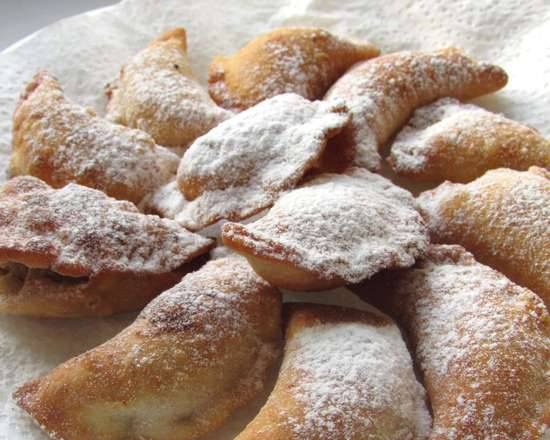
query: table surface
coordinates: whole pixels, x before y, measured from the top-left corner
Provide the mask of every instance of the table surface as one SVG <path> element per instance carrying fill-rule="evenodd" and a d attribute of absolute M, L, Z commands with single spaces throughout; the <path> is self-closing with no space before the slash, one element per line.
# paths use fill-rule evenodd
<path fill-rule="evenodd" d="M 91 10 L 117 3 L 117 0 L 0 0 L 0 51 L 28 35 L 60 19 Z"/>

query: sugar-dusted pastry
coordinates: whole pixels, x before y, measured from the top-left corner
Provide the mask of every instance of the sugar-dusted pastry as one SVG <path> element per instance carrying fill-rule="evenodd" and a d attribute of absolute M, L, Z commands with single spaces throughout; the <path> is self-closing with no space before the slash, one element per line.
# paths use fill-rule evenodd
<path fill-rule="evenodd" d="M 138 203 L 144 196 L 173 178 L 179 162 L 179 157 L 166 149 L 156 145 L 151 137 L 142 131 L 127 128 L 98 117 L 92 110 L 81 107 L 65 98 L 58 81 L 46 72 L 38 72 L 22 93 L 14 115 L 12 153 L 9 171 L 11 175 L 32 175 L 57 188 L 72 182 L 101 190 L 113 197 Z"/>
<path fill-rule="evenodd" d="M 188 218 L 183 224 L 192 229 L 199 229 L 222 218 L 236 220 L 250 216 L 273 203 L 281 192 L 295 187 L 308 171 L 319 167 L 328 140 L 340 132 L 349 119 L 346 108 L 336 103 L 312 102 L 295 94 L 283 94 L 265 101 L 222 123 L 194 142 L 183 156 L 177 173 L 178 185 L 187 200 L 191 202 L 184 204 L 182 216 Z"/>
<path fill-rule="evenodd" d="M 496 66 L 475 61 L 454 47 L 431 52 L 399 52 L 386 55 L 361 63 L 351 69 L 334 84 L 325 96 L 327 100 L 344 99 L 352 114 L 352 122 L 334 141 L 341 150 L 350 149 L 355 152 L 356 164 L 372 170 L 380 169 L 381 159 L 378 150 L 404 125 L 417 107 L 428 104 L 442 97 L 450 97 L 465 100 L 493 92 L 503 87 L 507 82 L 507 75 L 502 69 Z"/>
<path fill-rule="evenodd" d="M 209 74 L 209 92 L 213 99 L 222 107 L 238 111 L 248 108 L 266 99 L 280 94 L 292 92 L 311 100 L 320 99 L 331 85 L 335 81 L 351 66 L 357 62 L 377 56 L 380 52 L 377 48 L 369 44 L 342 39 L 324 30 L 317 28 L 297 28 L 280 28 L 255 38 L 233 55 L 215 57 L 211 64 Z"/>
<path fill-rule="evenodd" d="M 418 199 L 419 207 L 428 224 L 432 238 L 435 242 L 442 243 L 460 244 L 475 255 L 477 260 L 498 270 L 515 282 L 534 291 L 550 306 L 550 173 L 540 168 L 533 167 L 524 172 L 506 169 L 491 170 L 469 184 L 454 184 L 447 182 L 433 190 L 422 193 Z"/>
<path fill-rule="evenodd" d="M 392 145 L 389 161 L 394 171 L 399 174 L 415 181 L 430 182 L 440 182 L 446 180 L 457 182 L 468 182 L 484 174 L 486 170 L 503 167 L 524 170 L 533 165 L 550 168 L 550 141 L 541 136 L 536 130 L 514 121 L 471 104 L 464 104 L 452 98 L 444 98 L 430 105 L 417 109 L 410 121 L 397 136 Z"/>
<path fill-rule="evenodd" d="M 185 273 L 194 267 L 189 264 L 194 258 L 207 252 L 212 245 L 211 241 L 187 231 L 175 222 L 141 214 L 134 205 L 126 201 L 117 201 L 96 190 L 72 184 L 56 190 L 34 177 L 26 176 L 11 179 L 0 190 L 0 313 L 46 317 L 102 316 L 120 312 L 141 309 L 156 295 L 177 283 Z"/>
<path fill-rule="evenodd" d="M 430 429 L 430 416 L 426 406 L 424 389 L 416 380 L 410 356 L 397 326 L 384 315 L 333 306 L 301 304 L 289 307 L 284 359 L 275 387 L 266 404 L 236 440 L 255 440 L 260 439 L 283 440 L 420 440 L 427 439 Z"/>
<path fill-rule="evenodd" d="M 425 259 L 420 260 L 412 270 L 390 271 L 354 289 L 395 317 L 407 335 L 430 399 L 434 422 L 430 440 L 488 439 L 511 440 L 542 440 L 545 428 L 550 422 L 550 383 L 548 376 L 550 365 L 550 317 L 542 301 L 530 291 L 515 284 L 498 272 L 475 261 L 472 255 L 459 246 L 432 246 Z"/>
<path fill-rule="evenodd" d="M 17 402 L 52 438 L 67 440 L 123 440 L 136 439 L 173 440 L 177 439 L 194 440 L 217 428 L 238 408 L 244 405 L 261 391 L 269 368 L 278 357 L 280 348 L 280 293 L 256 275 L 242 258 L 230 257 L 209 262 L 201 269 L 184 277 L 180 283 L 151 302 L 128 328 L 102 345 L 66 362 L 45 376 L 27 383 L 17 390 L 14 396 Z"/>
<path fill-rule="evenodd" d="M 181 154 L 195 139 L 208 131 L 222 121 L 230 117 L 231 113 L 220 108 L 213 102 L 208 93 L 197 81 L 193 75 L 187 55 L 187 47 L 186 34 L 184 28 L 177 28 L 160 35 L 122 67 L 118 81 L 108 86 L 107 93 L 109 98 L 108 117 L 118 123 L 145 131 L 155 139 L 156 143 L 168 147 Z"/>
<path fill-rule="evenodd" d="M 163 218 L 173 219 L 178 221 L 178 217 L 188 203 L 189 203 L 179 189 L 176 180 L 164 185 L 146 197 L 140 205 L 140 209 L 145 213 L 157 215 Z"/>
<path fill-rule="evenodd" d="M 274 285 L 294 290 L 321 290 L 361 281 L 386 268 L 406 267 L 411 266 L 427 247 L 428 239 L 424 222 L 414 207 L 414 200 L 409 192 L 394 185 L 383 177 L 363 169 L 355 168 L 342 175 L 324 174 L 312 180 L 302 187 L 283 195 L 265 216 L 250 224 L 226 223 L 222 228 L 222 236 L 225 245 L 244 255 L 258 274 Z"/>

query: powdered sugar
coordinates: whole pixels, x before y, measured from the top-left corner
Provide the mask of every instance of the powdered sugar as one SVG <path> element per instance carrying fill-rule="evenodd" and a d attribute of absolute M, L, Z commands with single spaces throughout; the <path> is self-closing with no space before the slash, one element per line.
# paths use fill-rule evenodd
<path fill-rule="evenodd" d="M 288 261 L 301 268 L 312 271 L 324 278 L 340 277 L 350 283 L 360 281 L 371 276 L 382 269 L 390 267 L 406 267 L 414 264 L 415 258 L 423 253 L 427 246 L 428 239 L 423 221 L 414 208 L 414 201 L 410 193 L 394 185 L 385 178 L 361 169 L 354 169 L 343 175 L 327 174 L 317 177 L 301 188 L 290 192 L 281 197 L 267 214 L 259 220 L 244 227 L 247 235 L 242 234 L 240 226 L 229 223 L 222 228 L 223 237 L 241 241 L 251 254 Z"/>
<path fill-rule="evenodd" d="M 244 325 L 260 326 L 260 322 L 252 322 L 258 316 L 251 316 L 249 312 L 250 304 L 255 303 L 260 304 L 272 302 L 274 308 L 280 300 L 280 294 L 251 269 L 244 258 L 233 255 L 210 261 L 198 271 L 188 275 L 176 286 L 157 297 L 142 311 L 141 317 L 148 320 L 153 326 L 155 332 L 188 332 L 192 327 L 195 331 L 200 327 L 200 336 L 206 341 L 221 335 L 238 337 Z"/>
<path fill-rule="evenodd" d="M 504 117 L 487 111 L 475 105 L 461 103 L 455 99 L 444 98 L 430 105 L 417 109 L 409 122 L 397 136 L 392 146 L 389 160 L 394 170 L 398 173 L 417 178 L 439 180 L 445 178 L 456 181 L 471 180 L 490 168 L 507 167 L 518 169 L 527 169 L 530 165 L 550 166 L 550 143 L 534 130 Z"/>
<path fill-rule="evenodd" d="M 144 212 L 158 215 L 163 218 L 176 219 L 177 216 L 181 211 L 189 202 L 185 198 L 177 186 L 177 182 L 175 180 L 161 187 L 156 191 L 148 195 L 142 202 L 141 208 Z"/>
<path fill-rule="evenodd" d="M 381 159 L 378 151 L 405 122 L 416 107 L 429 103 L 441 97 L 450 96 L 462 99 L 468 99 L 495 91 L 505 85 L 507 78 L 505 73 L 498 67 L 476 62 L 455 49 L 445 49 L 433 52 L 400 52 L 379 57 L 359 64 L 350 70 L 335 83 L 328 92 L 325 99 L 344 99 L 352 115 L 352 122 L 345 132 L 346 140 L 357 152 L 356 164 L 374 170 L 379 169 Z"/>
<path fill-rule="evenodd" d="M 63 275 L 72 276 L 83 276 L 96 275 L 103 272 L 114 273 L 152 274 L 175 270 L 196 256 L 208 251 L 211 241 L 182 229 L 176 222 L 142 214 L 131 203 L 119 201 L 108 197 L 99 191 L 72 184 L 58 190 L 53 190 L 44 183 L 32 177 L 19 177 L 7 183 L 0 194 L 0 252 L 3 260 L 25 262 L 28 257 L 35 265 L 38 257 L 41 263 L 38 267 L 48 268 Z"/>
<path fill-rule="evenodd" d="M 296 439 L 314 438 L 321 440 L 369 438 L 374 437 L 398 439 L 425 439 L 430 431 L 430 416 L 426 408 L 424 390 L 415 378 L 410 357 L 397 326 L 387 321 L 382 324 L 349 319 L 343 322 L 319 322 L 310 327 L 296 330 L 287 343 L 284 360 L 280 376 L 291 375 L 295 380 L 285 388 L 301 409 L 302 417 L 296 421 L 288 420 Z"/>
<path fill-rule="evenodd" d="M 110 195 L 128 199 L 137 203 L 148 193 L 173 178 L 178 164 L 178 157 L 169 151 L 156 145 L 150 136 L 143 132 L 116 125 L 96 116 L 91 110 L 80 107 L 65 98 L 57 81 L 45 72 L 40 72 L 30 83 L 19 104 L 15 115 L 14 150 L 11 169 L 18 174 L 30 173 L 46 180 L 53 185 L 60 186 L 72 181 L 103 190 Z"/>
<path fill-rule="evenodd" d="M 299 95 L 313 100 L 315 95 L 312 90 L 312 80 L 327 82 L 326 74 L 329 73 L 321 71 L 318 64 L 314 64 L 312 71 L 305 71 L 304 66 L 306 63 L 305 55 L 296 44 L 285 42 L 270 41 L 265 44 L 264 50 L 270 54 L 270 58 L 276 61 L 277 67 L 281 69 L 277 74 L 267 78 L 264 78 L 264 82 L 257 83 L 258 87 L 261 91 L 261 96 L 272 97 L 284 93 L 295 93 Z M 255 70 L 259 71 L 262 66 L 257 66 Z M 256 73 L 253 70 L 252 77 Z"/>
<path fill-rule="evenodd" d="M 171 182 L 152 194 L 144 203 L 144 210 L 167 218 L 173 219 L 186 228 L 193 231 L 202 230 L 220 220 L 250 220 L 250 217 L 262 211 L 261 206 L 268 206 L 272 204 L 272 196 L 264 193 L 255 188 L 243 187 L 231 187 L 225 190 L 207 191 L 193 201 L 187 201 L 179 189 L 176 182 Z"/>
<path fill-rule="evenodd" d="M 174 148 L 181 153 L 192 141 L 209 130 L 223 120 L 230 117 L 231 113 L 216 106 L 207 93 L 193 76 L 184 47 L 177 40 L 177 35 L 162 41 L 155 41 L 128 62 L 122 69 L 120 79 L 111 91 L 113 95 L 109 105 L 108 117 L 122 124 L 141 129 L 151 135 L 158 144 Z"/>
<path fill-rule="evenodd" d="M 550 331 L 548 314 L 542 302 L 531 292 L 514 284 L 501 274 L 477 262 L 459 246 L 437 246 L 430 249 L 427 258 L 412 270 L 394 277 L 394 290 L 391 297 L 392 313 L 396 314 L 410 336 L 419 366 L 424 376 L 434 412 L 434 438 L 456 440 L 468 438 L 501 439 L 518 439 L 537 438 L 544 432 L 543 415 L 548 409 L 547 395 L 550 390 L 547 379 L 550 350 Z"/>
<path fill-rule="evenodd" d="M 184 207 L 185 213 L 181 215 L 191 219 L 186 225 L 194 228 L 203 227 L 222 218 L 237 220 L 251 215 L 272 204 L 281 192 L 295 186 L 308 171 L 317 165 L 329 138 L 339 131 L 349 121 L 345 108 L 337 104 L 313 103 L 295 94 L 285 94 L 265 101 L 221 124 L 194 142 L 182 159 L 178 172 L 178 184 L 189 199 L 195 199 L 193 205 Z"/>

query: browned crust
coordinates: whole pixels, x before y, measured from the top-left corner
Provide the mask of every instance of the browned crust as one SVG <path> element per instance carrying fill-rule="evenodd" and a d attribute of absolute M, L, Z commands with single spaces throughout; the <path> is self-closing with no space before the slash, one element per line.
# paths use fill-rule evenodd
<path fill-rule="evenodd" d="M 379 327 L 394 325 L 388 317 L 369 312 L 336 306 L 298 303 L 284 305 L 286 342 L 285 353 L 285 358 L 274 389 L 267 402 L 258 414 L 234 440 L 255 440 L 259 439 L 280 440 L 324 439 L 328 438 L 326 431 L 323 436 L 319 436 L 319 432 L 311 423 L 306 430 L 311 437 L 303 437 L 295 432 L 293 425 L 304 422 L 303 404 L 293 397 L 293 389 L 301 383 L 302 377 L 296 370 L 300 361 L 296 358 L 292 359 L 293 354 L 288 348 L 291 341 L 306 329 L 316 327 L 325 324 L 358 323 Z M 379 434 L 379 427 L 372 426 L 368 434 L 355 432 L 351 436 L 347 430 L 349 439 L 383 438 Z M 343 435 L 339 436 L 337 432 L 344 432 L 344 426 L 338 426 L 333 429 L 334 439 L 342 439 Z M 291 359 L 293 367 L 284 368 L 286 359 Z M 339 420 L 336 416 L 332 421 L 338 425 Z M 365 413 L 365 418 L 370 415 Z M 320 406 L 325 403 L 319 402 Z"/>
<path fill-rule="evenodd" d="M 150 47 L 160 42 L 171 41 L 177 42 L 185 53 L 187 50 L 187 37 L 186 30 L 182 27 L 176 27 L 176 28 L 166 31 L 154 39 L 150 44 Z"/>
<path fill-rule="evenodd" d="M 12 139 L 12 150 L 8 172 L 10 177 L 29 175 L 39 178 L 55 188 L 60 188 L 72 182 L 100 190 L 115 198 L 139 203 L 148 193 L 167 181 L 177 168 L 178 157 L 162 147 L 156 145 L 153 139 L 145 133 L 123 127 L 97 117 L 93 110 L 76 105 L 65 97 L 58 81 L 46 71 L 42 70 L 37 73 L 25 87 L 20 97 L 13 116 Z M 87 167 L 82 166 L 90 156 L 89 149 L 103 147 L 101 138 L 97 142 L 97 136 L 103 136 L 108 138 L 106 147 L 112 156 L 118 151 L 121 159 L 115 163 L 100 160 Z M 108 94 L 115 94 L 116 84 L 108 87 Z M 124 153 L 114 149 L 117 141 L 123 149 Z M 51 127 L 45 127 L 45 121 L 51 122 Z M 71 156 L 67 156 L 66 149 L 70 149 Z M 139 173 L 140 180 L 132 173 Z M 76 132 L 78 137 L 71 138 Z"/>
<path fill-rule="evenodd" d="M 234 55 L 214 57 L 209 69 L 209 91 L 212 98 L 222 107 L 237 111 L 241 111 L 277 94 L 289 92 L 288 87 L 278 90 L 273 90 L 267 93 L 261 90 L 260 84 L 270 78 L 281 80 L 290 86 L 293 78 L 284 78 L 276 59 L 269 52 L 268 45 L 275 44 L 301 51 L 304 67 L 300 67 L 307 73 L 307 65 L 322 66 L 327 75 L 325 80 L 319 75 L 308 83 L 312 92 L 303 96 L 311 100 L 321 98 L 331 84 L 351 66 L 357 62 L 380 55 L 379 49 L 367 43 L 357 43 L 341 39 L 320 28 L 280 28 L 257 37 L 249 42 Z M 304 84 L 294 84 L 294 92 L 299 93 L 299 87 Z M 250 76 L 251 69 L 256 69 L 255 77 Z"/>
<path fill-rule="evenodd" d="M 141 437 L 169 440 L 180 438 L 194 440 L 219 427 L 233 412 L 256 396 L 271 364 L 277 359 L 281 336 L 280 321 L 281 295 L 277 290 L 255 276 L 246 282 L 247 291 L 243 293 L 240 277 L 234 277 L 236 271 L 247 277 L 251 270 L 242 258 L 230 257 L 212 262 L 166 293 L 167 301 L 160 300 L 141 314 L 134 323 L 106 343 L 66 362 L 45 376 L 22 385 L 14 394 L 17 404 L 30 414 L 50 435 L 69 440 L 125 439 Z M 226 309 L 217 307 L 215 301 L 198 315 L 189 302 L 194 294 L 199 296 L 212 290 L 237 299 L 234 305 L 243 320 L 233 322 L 237 327 L 224 328 Z M 180 304 L 180 293 L 185 298 Z M 247 299 L 237 300 L 245 294 Z"/>
<path fill-rule="evenodd" d="M 380 313 L 376 314 L 372 312 L 333 305 L 302 303 L 286 303 L 283 308 L 283 312 L 286 324 L 285 340 L 290 340 L 299 332 L 305 329 L 325 324 L 341 323 L 360 322 L 379 327 L 389 325 L 393 325 L 393 321 L 387 316 Z"/>
<path fill-rule="evenodd" d="M 337 144 L 333 148 L 355 154 L 359 149 L 371 154 L 368 159 L 358 157 L 356 164 L 377 171 L 381 166 L 381 158 L 376 157 L 377 151 L 386 144 L 400 127 L 404 125 L 417 107 L 428 104 L 442 97 L 453 97 L 460 100 L 467 100 L 497 91 L 507 84 L 508 76 L 502 68 L 491 64 L 479 63 L 466 55 L 458 48 L 447 48 L 430 52 L 399 52 L 387 54 L 359 63 L 343 75 L 328 91 L 324 99 L 339 99 L 361 102 L 364 95 L 365 109 L 355 109 L 351 123 L 332 142 Z M 446 68 L 452 72 L 445 75 L 438 71 L 438 66 L 442 63 L 447 64 Z M 369 132 L 375 138 L 369 141 L 365 132 Z M 375 145 L 362 145 L 374 141 Z M 355 84 L 361 84 L 360 88 L 355 88 Z"/>
<path fill-rule="evenodd" d="M 548 307 L 550 303 L 550 234 L 548 230 L 538 235 L 527 233 L 536 226 L 525 223 L 524 218 L 537 218 L 545 226 L 550 223 L 550 219 L 543 218 L 544 211 L 539 207 L 550 200 L 550 183 L 548 171 L 538 167 L 532 167 L 527 171 L 517 171 L 504 168 L 489 171 L 479 178 L 467 184 L 453 184 L 447 181 L 435 189 L 422 193 L 421 199 L 437 204 L 438 214 L 441 218 L 430 229 L 431 240 L 435 243 L 446 243 L 460 245 L 473 254 L 477 260 L 499 271 L 516 283 L 530 289 L 540 296 Z M 522 207 L 521 217 L 514 221 L 520 213 L 514 212 L 507 197 L 514 189 L 523 187 L 523 191 L 532 190 L 528 185 L 538 188 L 539 194 L 545 195 L 540 206 L 530 205 Z M 422 207 L 422 201 L 419 208 L 430 224 L 431 213 Z M 447 190 L 451 191 L 450 198 L 434 199 Z M 483 183 L 484 189 L 480 191 L 477 182 Z M 478 190 L 470 191 L 471 185 L 476 185 Z"/>
<path fill-rule="evenodd" d="M 432 124 L 422 129 L 414 129 L 415 138 L 402 140 L 407 144 L 419 144 L 418 148 L 425 148 L 423 155 L 425 163 L 414 168 L 402 163 L 401 157 L 410 155 L 401 151 L 394 152 L 395 143 L 388 159 L 389 164 L 397 174 L 415 182 L 440 183 L 445 180 L 465 183 L 483 175 L 487 170 L 504 167 L 519 170 L 525 170 L 534 165 L 550 167 L 550 141 L 543 138 L 537 130 L 490 112 L 480 112 L 474 109 L 469 110 L 465 109 L 438 120 L 434 120 Z M 448 119 L 454 121 L 452 126 L 444 125 Z M 431 130 L 433 134 L 426 136 Z M 486 134 L 488 128 L 491 134 Z"/>
<path fill-rule="evenodd" d="M 550 422 L 550 406 L 545 398 L 550 385 L 544 378 L 544 369 L 550 360 L 550 350 L 538 352 L 543 344 L 542 338 L 550 339 L 550 316 L 538 297 L 531 292 L 512 283 L 495 271 L 494 276 L 509 283 L 504 287 L 498 283 L 494 287 L 501 290 L 502 304 L 495 296 L 490 304 L 491 309 L 506 315 L 510 321 L 522 326 L 534 338 L 539 338 L 535 345 L 521 346 L 513 338 L 499 341 L 499 349 L 484 346 L 472 351 L 469 356 L 455 361 L 444 374 L 430 367 L 430 359 L 423 370 L 420 359 L 427 354 L 416 351 L 419 343 L 428 330 L 418 315 L 417 309 L 421 306 L 428 314 L 426 306 L 434 299 L 434 293 L 430 291 L 430 277 L 421 270 L 427 266 L 449 264 L 460 266 L 482 266 L 463 247 L 456 245 L 433 245 L 424 257 L 412 269 L 393 271 L 387 270 L 364 282 L 348 287 L 370 303 L 392 316 L 404 329 L 421 372 L 432 405 L 434 418 L 434 430 L 430 440 L 448 440 L 447 432 L 455 431 L 456 438 L 485 438 L 489 429 L 494 438 L 540 439 L 540 428 Z M 456 338 L 467 337 L 461 319 L 452 323 L 457 335 L 438 334 L 436 327 L 432 327 L 430 336 L 449 342 L 449 336 Z M 487 426 L 485 412 L 490 410 L 505 426 Z M 522 299 L 516 303 L 503 305 L 508 295 Z M 463 415 L 461 426 L 456 426 L 456 412 Z M 416 281 L 420 286 L 414 293 L 409 286 Z M 458 396 L 465 400 L 469 405 L 461 405 Z M 446 276 L 441 272 L 436 272 L 435 278 Z M 470 306 L 469 313 L 476 312 Z M 539 402 L 538 407 L 530 402 Z M 515 399 L 526 405 L 518 404 Z"/>

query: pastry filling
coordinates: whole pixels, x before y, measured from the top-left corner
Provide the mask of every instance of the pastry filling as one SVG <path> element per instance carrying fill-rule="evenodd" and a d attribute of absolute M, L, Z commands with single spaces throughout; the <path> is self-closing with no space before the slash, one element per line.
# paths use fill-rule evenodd
<path fill-rule="evenodd" d="M 22 289 L 27 281 L 31 279 L 43 279 L 63 285 L 75 285 L 89 283 L 89 277 L 70 277 L 61 275 L 47 269 L 33 269 L 19 263 L 8 262 L 6 263 L 0 263 L 0 294 L 16 293 Z"/>

